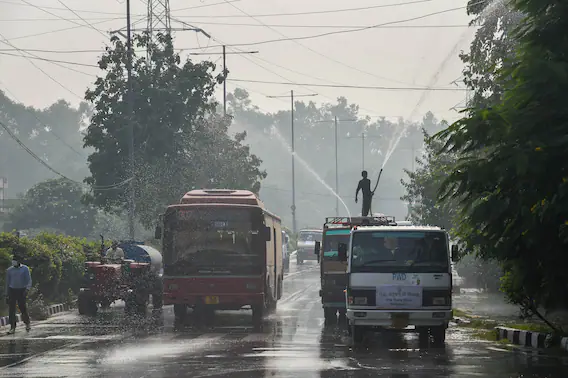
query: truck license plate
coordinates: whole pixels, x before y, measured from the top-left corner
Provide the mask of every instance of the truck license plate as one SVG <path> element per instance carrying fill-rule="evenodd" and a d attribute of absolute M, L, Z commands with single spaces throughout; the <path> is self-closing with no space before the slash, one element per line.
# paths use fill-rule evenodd
<path fill-rule="evenodd" d="M 409 317 L 408 313 L 394 313 L 392 314 L 391 315 L 391 326 L 394 328 L 399 329 L 406 328 L 409 324 Z"/>
<path fill-rule="evenodd" d="M 219 300 L 218 296 L 206 296 L 205 299 L 205 304 L 213 305 L 214 304 L 219 304 Z"/>

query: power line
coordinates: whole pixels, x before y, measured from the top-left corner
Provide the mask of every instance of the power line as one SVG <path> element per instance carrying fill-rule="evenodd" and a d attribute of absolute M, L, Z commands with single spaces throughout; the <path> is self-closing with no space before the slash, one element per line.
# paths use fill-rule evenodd
<path fill-rule="evenodd" d="M 30 59 L 38 60 L 47 62 L 52 63 L 58 63 L 63 64 L 80 66 L 87 67 L 91 67 L 98 68 L 98 65 L 82 63 L 62 60 L 56 60 L 52 59 L 33 56 L 26 57 L 22 55 L 14 54 L 6 52 L 0 50 L 0 55 L 3 55 L 15 57 L 24 57 Z M 91 76 L 93 76 L 92 75 L 82 72 L 80 72 Z M 28 51 L 26 50 L 21 50 L 24 51 Z M 67 68 L 69 67 L 64 67 Z"/>
<path fill-rule="evenodd" d="M 458 7 L 435 12 L 434 12 L 411 18 L 400 20 L 386 22 L 379 24 L 357 28 L 358 29 L 342 30 L 329 32 L 311 35 L 276 39 L 255 42 L 231 44 L 229 46 L 235 47 L 254 46 L 266 44 L 293 41 L 306 40 L 319 38 L 329 36 L 358 32 L 380 28 L 385 26 L 408 22 L 422 19 L 446 13 L 464 9 L 467 7 Z M 219 47 L 217 46 L 209 46 L 212 47 Z"/>
<path fill-rule="evenodd" d="M 336 63 L 342 66 L 378 79 L 384 80 L 392 82 L 397 82 L 403 84 L 408 84 L 395 80 L 394 80 L 371 73 L 350 65 L 331 57 L 324 54 L 312 48 L 301 43 L 294 39 L 290 39 L 291 41 L 313 53 L 319 56 Z M 278 30 L 272 27 L 267 26 L 266 24 L 252 16 L 235 5 L 229 4 L 234 8 L 246 15 L 247 15 L 259 23 L 263 25 L 285 38 L 291 38 Z"/>
<path fill-rule="evenodd" d="M 54 82 L 67 91 L 71 94 L 82 100 L 83 100 L 83 98 L 72 91 L 56 79 L 43 70 L 42 68 L 38 66 L 27 56 L 23 54 L 20 49 L 21 56 L 27 59 L 31 64 Z M 0 41 L 1 42 L 5 43 L 16 49 L 17 49 L 17 47 L 11 43 L 8 39 L 6 39 L 4 35 L 0 33 L 0 37 L 1 37 L 3 41 Z M 66 68 L 72 70 L 74 70 L 69 67 L 62 66 Z M 33 56 L 33 54 L 28 54 Z M 55 64 L 59 64 L 57 63 L 52 63 Z"/>
<path fill-rule="evenodd" d="M 56 133 L 53 129 L 54 128 L 47 125 L 39 119 L 39 118 L 34 111 L 33 111 L 28 107 L 23 108 L 30 113 L 38 122 L 46 128 L 50 129 L 49 133 L 56 137 L 56 138 L 79 156 L 84 159 L 86 157 L 78 151 L 72 146 L 69 144 Z M 4 89 L 5 93 L 6 92 L 17 101 L 21 102 L 16 97 L 12 92 L 5 88 Z"/>
<path fill-rule="evenodd" d="M 109 36 L 107 34 L 103 32 L 96 28 L 91 24 L 83 18 L 76 12 L 72 9 L 67 6 L 62 0 L 58 0 L 61 5 L 62 5 L 76 16 L 82 21 L 90 28 L 94 30 L 103 35 L 105 39 Z M 69 19 L 64 19 L 69 22 L 74 22 Z"/>
<path fill-rule="evenodd" d="M 281 28 L 293 28 L 344 29 L 357 29 L 366 27 L 370 25 L 343 25 L 321 24 L 265 24 L 267 26 Z M 389 25 L 382 27 L 376 27 L 376 29 L 427 29 L 431 28 L 435 29 L 442 28 L 468 28 L 473 26 L 466 24 L 448 24 L 444 25 Z M 200 21 L 193 21 L 194 24 L 229 26 L 262 27 L 266 26 L 262 25 L 250 23 L 232 23 L 222 22 Z M 0 19 L 0 22 L 33 22 L 56 21 L 61 21 L 61 18 L 10 18 L 8 19 Z M 89 18 L 84 20 L 93 21 L 98 21 L 105 20 L 104 22 L 116 20 L 118 18 Z M 192 18 L 192 16 L 176 16 L 177 19 Z M 76 19 L 66 19 L 69 20 L 81 20 L 78 18 Z"/>
<path fill-rule="evenodd" d="M 78 181 L 71 179 L 55 169 L 42 159 L 23 143 L 12 131 L 7 125 L 0 121 L 0 127 L 2 127 L 14 141 L 15 141 L 31 156 L 37 161 L 49 170 L 64 179 L 69 181 L 80 185 L 85 186 L 84 184 Z M 132 177 L 121 182 L 115 184 L 102 186 L 95 186 L 89 187 L 93 190 L 108 190 L 115 189 L 131 181 L 133 179 Z"/>
<path fill-rule="evenodd" d="M 339 85 L 307 83 L 288 83 L 284 82 L 264 81 L 259 80 L 239 79 L 228 79 L 228 81 L 238 82 L 257 83 L 262 84 L 285 85 L 293 85 L 309 87 L 325 87 L 334 88 L 357 89 L 382 90 L 389 91 L 459 91 L 466 91 L 466 89 L 460 88 L 450 88 L 406 87 L 396 87 L 374 86 L 343 85 Z"/>
<path fill-rule="evenodd" d="M 385 8 L 398 7 L 402 6 L 433 2 L 439 0 L 416 0 L 400 3 L 395 3 L 361 7 L 353 8 L 347 8 L 327 10 L 310 11 L 289 13 L 277 13 L 261 14 L 240 16 L 238 15 L 219 15 L 215 16 L 209 15 L 201 15 L 191 16 L 194 18 L 237 18 L 254 17 L 258 18 L 265 17 L 280 17 L 293 16 L 316 15 L 339 13 L 362 11 Z M 226 4 L 231 2 L 225 1 Z"/>
<path fill-rule="evenodd" d="M 74 11 L 78 13 L 89 14 L 114 15 L 122 15 L 121 19 L 124 19 L 123 13 L 117 12 L 113 12 L 90 10 L 82 10 L 74 9 Z M 197 6 L 188 7 L 176 10 L 174 11 L 179 11 L 195 9 L 209 7 L 219 5 L 224 5 L 224 2 L 217 2 L 219 3 L 205 4 Z M 16 2 L 4 0 L 0 0 L 0 3 L 8 4 L 18 6 L 26 6 L 37 7 L 36 5 Z M 64 11 L 68 11 L 68 9 L 60 7 L 46 6 L 42 6 L 43 9 L 55 10 Z M 132 14 L 132 16 L 138 17 L 142 17 L 146 18 L 146 14 Z M 231 0 L 234 1 L 241 1 L 239 0 Z"/>

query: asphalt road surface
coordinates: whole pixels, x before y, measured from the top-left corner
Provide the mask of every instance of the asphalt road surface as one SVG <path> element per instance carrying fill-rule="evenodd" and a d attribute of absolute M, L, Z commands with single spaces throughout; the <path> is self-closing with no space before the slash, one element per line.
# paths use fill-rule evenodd
<path fill-rule="evenodd" d="M 319 280 L 317 266 L 312 261 L 298 267 L 292 260 L 291 270 L 284 282 L 285 295 L 279 303 L 277 312 L 266 319 L 263 330 L 255 333 L 252 328 L 250 311 L 220 312 L 201 326 L 174 326 L 172 307 L 165 307 L 163 313 L 141 319 L 125 317 L 119 306 L 98 314 L 96 318 L 81 317 L 76 312 L 56 316 L 47 321 L 34 324 L 31 332 L 27 333 L 20 327 L 15 335 L 0 336 L 0 377 L 225 377 L 238 378 L 319 377 L 323 378 L 342 377 L 560 377 L 568 377 L 568 358 L 561 354 L 525 349 L 515 349 L 494 343 L 476 340 L 468 336 L 467 330 L 454 326 L 449 329 L 445 347 L 420 346 L 414 334 L 392 334 L 374 338 L 362 349 L 351 348 L 349 339 L 340 327 L 323 327 L 323 313 L 318 296 Z"/>

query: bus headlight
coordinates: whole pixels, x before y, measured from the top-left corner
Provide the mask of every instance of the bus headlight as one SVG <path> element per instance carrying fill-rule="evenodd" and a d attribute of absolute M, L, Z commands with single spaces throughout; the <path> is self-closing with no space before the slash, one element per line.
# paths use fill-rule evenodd
<path fill-rule="evenodd" d="M 250 290 L 255 290 L 257 288 L 256 284 L 252 283 L 247 283 L 246 286 L 247 289 Z"/>
<path fill-rule="evenodd" d="M 175 284 L 169 284 L 168 288 L 170 289 L 168 290 L 176 290 L 178 289 L 178 285 L 174 283 Z"/>

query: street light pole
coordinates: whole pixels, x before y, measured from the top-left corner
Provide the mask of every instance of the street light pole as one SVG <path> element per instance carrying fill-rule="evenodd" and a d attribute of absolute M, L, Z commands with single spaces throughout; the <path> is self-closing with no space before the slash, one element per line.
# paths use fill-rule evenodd
<path fill-rule="evenodd" d="M 335 115 L 333 120 L 335 129 L 335 177 L 336 211 L 336 216 L 339 216 L 339 191 L 338 180 L 339 182 L 338 175 L 338 122 L 356 122 L 358 119 L 353 119 L 339 120 Z M 318 123 L 333 122 L 326 120 L 318 121 Z"/>
<path fill-rule="evenodd" d="M 126 0 L 127 24 L 127 84 L 128 88 L 127 99 L 127 120 L 129 144 L 129 176 L 130 180 L 129 184 L 128 205 L 128 212 L 129 234 L 131 240 L 135 240 L 135 229 L 134 225 L 135 213 L 135 204 L 134 197 L 135 181 L 133 177 L 135 173 L 134 158 L 134 124 L 133 119 L 134 97 L 132 81 L 132 64 L 133 58 L 131 30 L 131 23 L 130 0 Z"/>
<path fill-rule="evenodd" d="M 292 164 L 292 205 L 291 207 L 293 228 L 293 232 L 295 235 L 297 231 L 296 210 L 295 179 L 295 149 L 294 126 L 294 110 L 295 106 L 294 101 L 294 94 L 293 90 L 290 91 L 291 109 L 291 142 Z M 310 97 L 317 96 L 317 94 L 306 94 L 302 95 L 296 95 L 296 97 Z M 287 97 L 289 96 L 266 96 L 269 98 L 278 98 Z"/>
<path fill-rule="evenodd" d="M 226 87 L 228 71 L 226 65 L 226 54 L 256 54 L 260 51 L 239 51 L 226 53 L 226 45 L 223 45 L 222 48 L 223 70 L 223 79 L 224 77 L 223 86 L 223 113 L 225 117 L 227 114 L 227 91 Z M 215 55 L 215 53 L 189 53 L 189 55 Z"/>
<path fill-rule="evenodd" d="M 338 180 L 338 139 L 337 141 L 338 133 L 338 121 L 337 116 L 334 117 L 335 133 L 335 180 L 336 202 L 336 216 L 339 217 L 339 202 L 338 195 L 339 197 Z"/>

